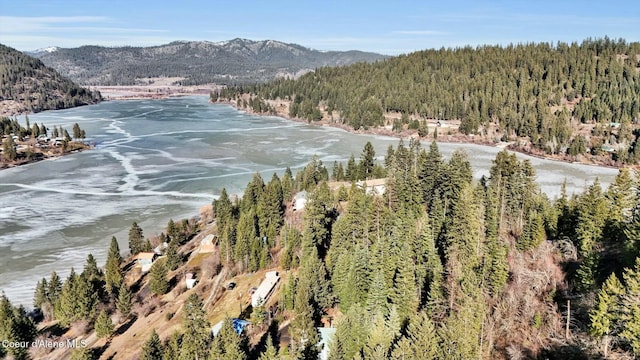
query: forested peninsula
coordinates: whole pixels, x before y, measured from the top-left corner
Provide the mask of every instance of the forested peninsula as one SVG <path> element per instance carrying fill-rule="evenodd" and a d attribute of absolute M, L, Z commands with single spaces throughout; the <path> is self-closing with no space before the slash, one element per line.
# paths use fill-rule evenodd
<path fill-rule="evenodd" d="M 0 170 L 7 168 L 26 164 L 66 154 L 91 148 L 89 144 L 85 142 L 86 132 L 76 122 L 72 127 L 72 136 L 67 129 L 60 126 L 46 127 L 44 123 L 39 124 L 35 123 L 31 124 L 28 115 L 25 115 L 25 122 L 24 126 L 16 118 L 0 117 L 0 138 L 1 142 L 0 153 Z"/>
<path fill-rule="evenodd" d="M 638 176 L 624 167 L 606 191 L 596 181 L 582 194 L 549 200 L 534 182 L 535 172 L 528 160 L 520 161 L 506 150 L 497 154 L 489 175 L 475 182 L 466 153 L 457 150 L 448 160 L 442 157 L 435 141 L 425 150 L 416 139 L 388 149 L 383 163 L 376 163 L 373 147 L 367 143 L 358 159 L 328 167 L 315 157 L 295 176 L 288 168 L 281 177 L 274 173 L 267 183 L 257 172 L 240 198 L 223 191 L 198 220 L 171 221 L 159 236 L 144 237 L 143 229 L 135 222 L 128 233 L 128 255 L 123 258 L 117 240 L 113 237 L 104 268 L 90 254 L 82 270 L 72 271 L 64 281 L 55 272 L 38 283 L 34 296 L 35 318 L 0 295 L 0 335 L 12 343 L 30 345 L 0 348 L 0 355 L 11 355 L 18 359 L 34 357 L 85 359 L 108 358 L 179 359 L 317 359 L 319 353 L 328 351 L 328 359 L 505 359 L 523 358 L 560 359 L 608 358 L 629 359 L 640 357 L 640 210 Z M 280 280 L 262 302 L 251 298 L 267 271 L 275 271 Z M 64 346 L 48 347 L 38 346 L 46 340 Z"/>
<path fill-rule="evenodd" d="M 0 169 L 29 163 L 75 151 L 90 148 L 83 140 L 87 135 L 76 122 L 73 127 L 73 137 L 69 134 L 68 130 L 57 126 L 48 129 L 44 124 L 30 124 L 29 117 L 25 115 L 25 123 L 21 124 L 15 115 L 58 109 L 62 109 L 96 103 L 102 100 L 100 93 L 91 91 L 77 85 L 46 66 L 39 60 L 26 55 L 12 48 L 0 44 L 0 141 L 3 145 L 0 149 Z"/>
<path fill-rule="evenodd" d="M 367 132 L 417 136 L 426 139 L 508 145 L 512 149 L 550 158 L 619 166 L 638 163 L 640 159 L 640 43 L 604 38 L 586 40 L 581 43 L 538 43 L 498 46 L 463 47 L 421 51 L 367 64 L 362 63 L 341 67 L 322 67 L 297 79 L 279 79 L 265 84 L 229 87 L 211 94 L 212 101 L 228 102 L 257 113 L 275 114 Z"/>

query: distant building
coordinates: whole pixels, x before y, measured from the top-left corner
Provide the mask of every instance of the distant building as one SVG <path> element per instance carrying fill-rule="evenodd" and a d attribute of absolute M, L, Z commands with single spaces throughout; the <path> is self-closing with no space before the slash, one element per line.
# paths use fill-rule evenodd
<path fill-rule="evenodd" d="M 379 196 L 383 195 L 386 190 L 386 177 L 381 179 L 374 179 L 363 181 L 358 181 L 356 184 L 359 188 L 364 189 L 367 194 Z"/>
<path fill-rule="evenodd" d="M 252 301 L 252 305 L 254 308 L 262 305 L 268 300 L 280 278 L 278 271 L 270 271 L 265 274 L 265 278 L 254 293 L 251 296 Z"/>
<path fill-rule="evenodd" d="M 151 268 L 151 267 L 157 256 L 157 254 L 153 252 L 142 252 L 137 254 L 135 258 L 136 258 L 138 264 L 141 268 L 142 272 L 148 272 Z"/>
<path fill-rule="evenodd" d="M 215 248 L 216 241 L 214 241 L 216 237 L 212 234 L 210 234 L 201 240 L 199 252 L 202 253 L 209 253 L 214 252 Z"/>
<path fill-rule="evenodd" d="M 293 210 L 295 211 L 302 210 L 305 208 L 307 201 L 307 195 L 308 195 L 307 191 L 302 191 L 297 193 L 294 197 L 293 206 Z"/>
<path fill-rule="evenodd" d="M 323 328 L 317 328 L 320 336 L 320 340 L 318 344 L 320 351 L 318 359 L 323 360 L 328 360 L 329 356 L 329 347 L 332 340 L 336 332 L 336 328 L 321 327 Z"/>

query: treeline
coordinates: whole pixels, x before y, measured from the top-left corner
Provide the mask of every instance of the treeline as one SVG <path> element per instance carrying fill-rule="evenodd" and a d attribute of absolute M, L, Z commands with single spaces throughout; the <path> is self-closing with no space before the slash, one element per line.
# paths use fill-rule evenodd
<path fill-rule="evenodd" d="M 87 136 L 85 130 L 81 129 L 78 123 L 74 123 L 72 128 L 73 134 L 73 139 L 68 131 L 61 126 L 54 126 L 52 130 L 48 128 L 43 124 L 30 124 L 29 117 L 25 116 L 25 125 L 20 124 L 17 118 L 0 117 L 0 139 L 2 139 L 2 154 L 0 163 L 12 162 L 19 159 L 26 161 L 32 160 L 36 155 L 33 146 L 42 141 L 48 148 L 50 139 L 46 140 L 50 135 L 54 140 L 50 143 L 54 147 L 60 147 L 64 151 L 68 151 L 84 147 L 79 142 Z M 18 142 L 28 142 L 26 151 L 18 152 L 17 148 Z M 72 143 L 75 139 L 76 143 Z"/>
<path fill-rule="evenodd" d="M 397 112 L 424 123 L 426 119 L 460 120 L 459 131 L 465 134 L 481 134 L 494 141 L 527 138 L 533 147 L 550 154 L 605 153 L 603 145 L 616 150 L 609 155 L 617 162 L 635 163 L 640 160 L 636 144 L 638 124 L 640 120 L 640 44 L 606 38 L 585 40 L 581 43 L 549 43 L 469 47 L 421 51 L 370 64 L 360 63 L 345 67 L 320 68 L 295 80 L 279 79 L 266 84 L 226 88 L 214 96 L 237 100 L 240 94 L 248 93 L 261 99 L 282 99 L 292 101 L 288 115 L 313 121 L 324 117 L 333 118 L 356 129 L 386 125 L 384 113 Z M 578 132 L 582 124 L 590 125 L 588 134 Z M 408 124 L 406 120 L 393 127 L 397 130 Z"/>
<path fill-rule="evenodd" d="M 36 112 L 47 110 L 69 108 L 99 102 L 101 98 L 100 92 L 93 92 L 77 85 L 52 69 L 47 67 L 39 60 L 26 55 L 14 49 L 0 44 L 0 100 L 14 100 L 22 103 L 27 111 Z"/>
<path fill-rule="evenodd" d="M 70 141 L 73 139 L 84 139 L 86 136 L 86 131 L 80 127 L 78 123 L 74 123 L 72 127 L 73 138 L 66 129 L 61 126 L 54 126 L 53 129 L 47 128 L 42 122 L 41 124 L 33 123 L 32 125 L 27 114 L 25 117 L 25 125 L 22 125 L 17 118 L 0 117 L 0 137 L 7 135 L 13 135 L 17 136 L 20 142 L 32 137 L 36 138 L 41 135 L 48 136 L 50 135 L 54 138 L 62 137 Z"/>

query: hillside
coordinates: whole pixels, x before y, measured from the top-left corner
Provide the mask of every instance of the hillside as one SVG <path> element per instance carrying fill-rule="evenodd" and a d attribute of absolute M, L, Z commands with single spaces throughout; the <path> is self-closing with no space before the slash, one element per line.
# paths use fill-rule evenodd
<path fill-rule="evenodd" d="M 49 48 L 31 53 L 62 74 L 79 83 L 89 85 L 125 85 L 144 84 L 145 78 L 170 77 L 182 78 L 179 84 L 190 85 L 210 83 L 227 84 L 237 84 L 261 82 L 284 76 L 296 76 L 321 66 L 338 66 L 352 64 L 358 62 L 370 62 L 385 58 L 383 55 L 358 51 L 336 52 L 322 52 L 294 44 L 289 44 L 271 40 L 257 41 L 238 39 L 222 42 L 192 41 L 177 41 L 165 45 L 149 47 L 116 47 L 84 46 L 77 48 Z"/>
<path fill-rule="evenodd" d="M 345 67 L 319 69 L 294 80 L 281 79 L 252 87 L 229 88 L 213 95 L 213 100 L 231 101 L 255 111 L 280 112 L 272 104 L 288 109 L 288 116 L 313 121 L 322 121 L 348 126 L 356 130 L 384 129 L 399 134 L 407 131 L 416 133 L 423 138 L 460 134 L 464 141 L 480 141 L 485 143 L 512 142 L 513 148 L 540 155 L 548 155 L 572 161 L 590 160 L 607 165 L 636 164 L 640 159 L 640 149 L 637 131 L 640 127 L 640 44 L 605 38 L 577 43 L 549 43 L 453 48 L 421 51 L 370 64 L 361 63 Z M 241 95 L 250 95 L 255 101 L 238 101 Z M 448 128 L 434 129 L 437 123 Z M 254 106 L 262 102 L 272 106 Z"/>
<path fill-rule="evenodd" d="M 466 154 L 459 150 L 444 160 L 435 141 L 426 150 L 416 141 L 388 148 L 384 167 L 376 162 L 372 144 L 366 144 L 358 162 L 352 157 L 346 166 L 335 164 L 332 174 L 316 156 L 295 177 L 288 168 L 280 179 L 275 173 L 267 183 L 256 172 L 240 199 L 223 190 L 218 198 L 201 210 L 200 218 L 167 223 L 165 232 L 148 238 L 134 221 L 127 237 L 131 255 L 123 260 L 116 237 L 112 239 L 105 266 L 100 268 L 91 254 L 79 273 L 72 271 L 64 282 L 55 272 L 37 283 L 34 299 L 37 326 L 22 308 L 14 307 L 0 294 L 0 334 L 12 343 L 37 344 L 24 347 L 0 347 L 0 355 L 40 358 L 109 359 L 161 359 L 284 360 L 317 359 L 321 333 L 332 338 L 328 347 L 330 359 L 637 359 L 640 354 L 640 203 L 637 197 L 639 179 L 624 168 L 606 191 L 597 181 L 581 194 L 550 201 L 538 188 L 531 164 L 506 151 L 498 152 L 488 177 L 476 182 Z M 263 293 L 259 290 L 267 271 L 278 271 L 281 280 Z M 253 290 L 266 294 L 265 304 L 250 298 Z M 87 344 L 86 348 L 69 349 L 73 340 Z M 198 283 L 189 290 L 186 284 L 194 273 Z M 164 243 L 159 258 L 150 250 Z M 232 328 L 234 317 L 247 326 Z M 62 345 L 54 347 L 37 345 L 47 341 Z"/>
<path fill-rule="evenodd" d="M 60 109 L 95 103 L 102 99 L 99 93 L 90 91 L 77 85 L 54 70 L 44 65 L 40 60 L 33 58 L 7 46 L 0 44 L 0 115 L 11 115 L 28 112 L 37 112 L 45 110 Z"/>

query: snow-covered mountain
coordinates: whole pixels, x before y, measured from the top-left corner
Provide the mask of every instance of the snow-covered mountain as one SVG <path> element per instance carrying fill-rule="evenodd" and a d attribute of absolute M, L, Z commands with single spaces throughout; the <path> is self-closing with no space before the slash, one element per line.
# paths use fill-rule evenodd
<path fill-rule="evenodd" d="M 177 41 L 164 45 L 149 47 L 116 47 L 84 46 L 77 48 L 60 48 L 52 47 L 38 50 L 30 54 L 41 59 L 44 63 L 71 79 L 84 84 L 99 85 L 129 85 L 146 78 L 161 77 L 174 77 L 183 78 L 182 84 L 223 83 L 242 83 L 268 81 L 279 76 L 292 76 L 324 66 L 338 66 L 351 64 L 357 62 L 369 62 L 387 58 L 383 55 L 358 51 L 318 51 L 300 45 L 271 40 L 256 41 L 237 38 L 232 40 L 219 42 L 199 41 Z"/>

